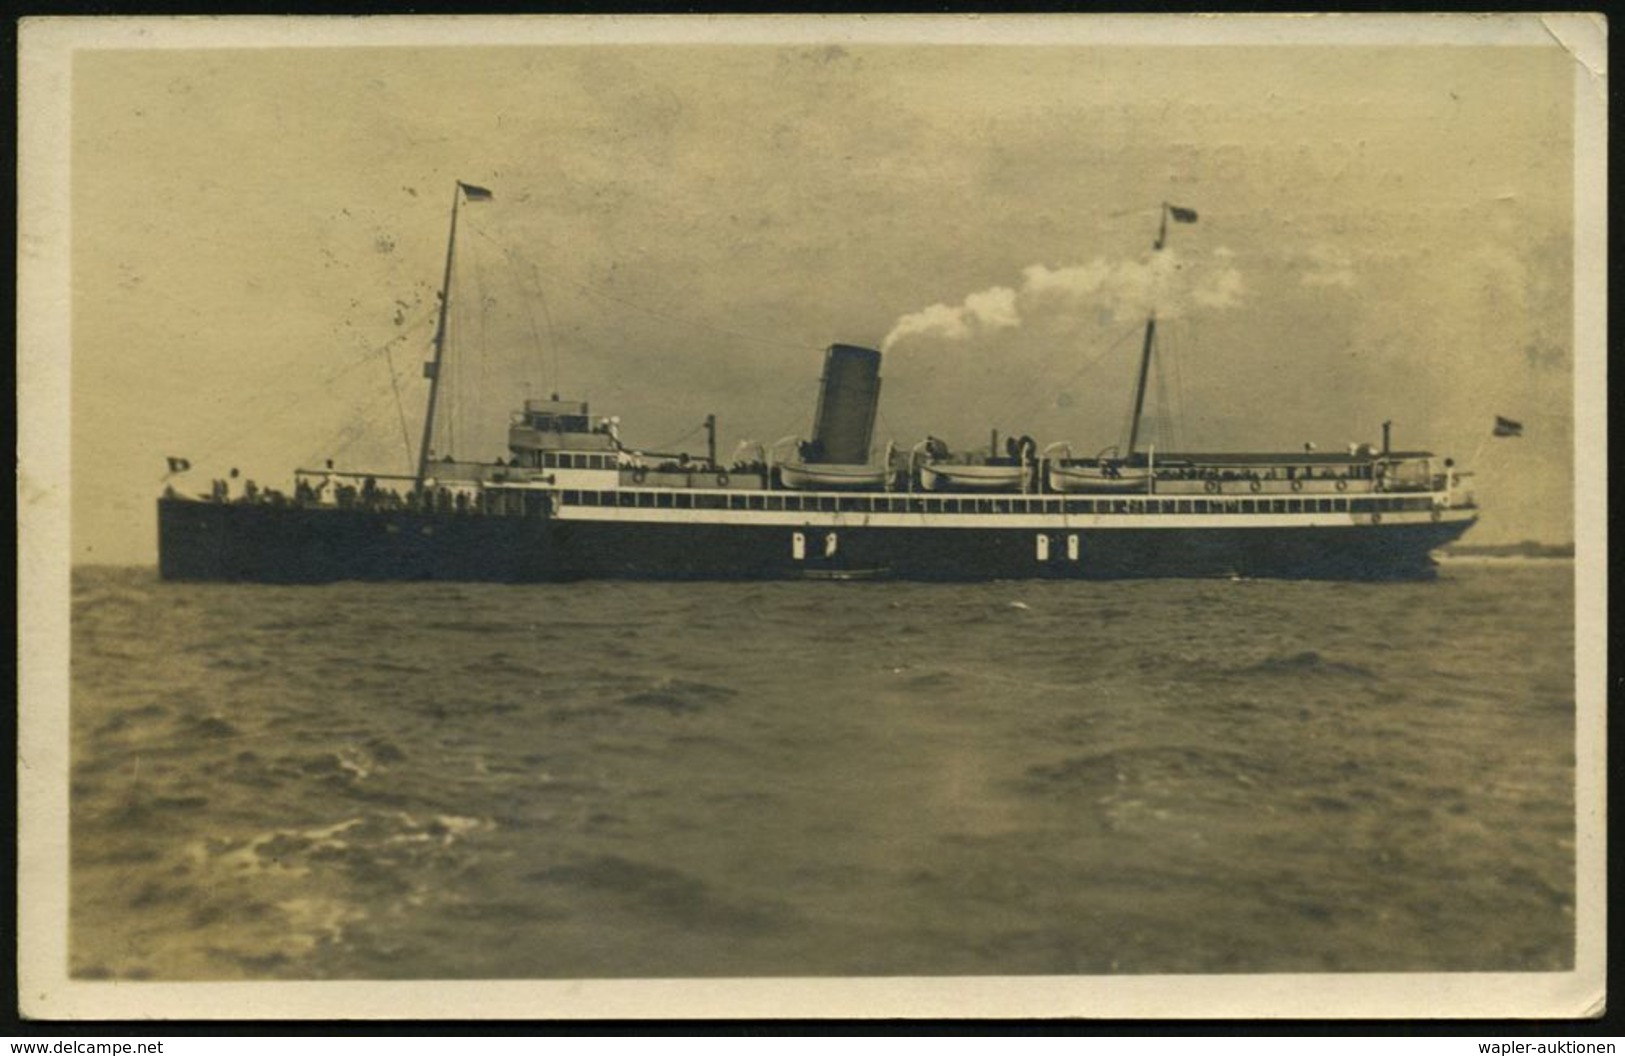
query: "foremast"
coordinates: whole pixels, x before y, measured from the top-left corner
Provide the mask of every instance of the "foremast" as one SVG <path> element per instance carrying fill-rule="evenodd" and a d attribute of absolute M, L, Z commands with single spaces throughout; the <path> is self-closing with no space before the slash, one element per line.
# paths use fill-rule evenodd
<path fill-rule="evenodd" d="M 457 181 L 455 186 L 443 280 L 440 292 L 439 314 L 433 342 L 434 360 L 424 364 L 424 374 L 430 381 L 430 386 L 415 480 L 416 487 L 421 490 L 427 477 L 433 431 L 433 426 L 445 347 L 456 241 L 458 214 L 463 201 L 483 201 L 493 198 L 492 192 L 484 188 Z"/>

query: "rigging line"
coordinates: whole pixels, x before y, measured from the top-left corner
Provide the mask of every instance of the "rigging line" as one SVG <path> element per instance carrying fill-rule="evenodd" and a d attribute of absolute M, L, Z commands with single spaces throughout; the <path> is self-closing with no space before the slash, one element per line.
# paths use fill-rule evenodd
<path fill-rule="evenodd" d="M 701 431 L 704 427 L 703 423 L 692 428 L 686 433 L 673 440 L 668 441 L 658 445 L 652 445 L 652 449 L 659 453 L 663 453 L 668 449 L 685 442 Z"/>
<path fill-rule="evenodd" d="M 369 362 L 380 352 L 387 353 L 388 348 L 409 336 L 433 316 L 425 316 L 417 320 L 396 336 L 376 347 L 369 348 L 358 358 L 323 375 L 311 386 L 294 391 L 270 410 L 254 414 L 246 424 L 241 424 L 235 419 L 210 435 L 204 446 L 207 452 L 234 445 L 249 433 L 263 433 L 267 424 L 284 418 L 288 413 L 309 402 L 313 393 L 331 388 L 339 379 Z"/>
<path fill-rule="evenodd" d="M 385 354 L 401 430 L 408 468 L 413 464 L 410 435 L 404 411 L 404 407 L 396 370 L 393 364 L 392 354 L 386 347 Z"/>
<path fill-rule="evenodd" d="M 534 263 L 521 257 L 509 247 L 497 242 L 475 225 L 473 231 L 497 246 L 517 276 L 521 275 L 521 266 L 527 267 L 532 275 L 529 289 L 524 288 L 522 281 L 516 281 L 536 353 L 540 357 L 547 354 L 552 370 L 552 392 L 559 393 L 560 346 L 556 329 L 547 300 L 545 287 Z M 548 342 L 545 346 L 537 329 L 527 294 L 533 292 L 539 305 L 549 334 Z"/>
<path fill-rule="evenodd" d="M 680 323 L 697 328 L 735 337 L 757 344 L 769 347 L 804 349 L 810 346 L 802 342 L 792 342 L 763 338 L 756 335 L 717 326 L 690 318 L 646 307 L 637 303 L 596 289 L 591 286 L 562 276 L 541 272 L 529 258 L 524 258 L 538 274 L 547 276 L 549 280 L 571 286 L 590 296 L 621 305 L 654 317 Z M 501 251 L 510 252 L 483 231 L 475 227 L 476 234 L 496 244 Z"/>
<path fill-rule="evenodd" d="M 490 313 L 494 299 L 487 292 L 486 264 L 477 250 L 471 254 L 474 258 L 475 281 L 477 296 L 477 339 L 476 377 L 473 385 L 469 386 L 465 398 L 467 412 L 478 430 L 478 423 L 486 422 L 486 396 L 491 387 L 491 372 L 492 362 L 490 334 Z M 472 431 L 464 428 L 465 435 Z M 469 442 L 474 443 L 471 436 Z"/>
<path fill-rule="evenodd" d="M 535 324 L 534 314 L 530 311 L 529 300 L 521 295 L 521 299 L 524 303 L 527 322 L 530 328 L 537 357 L 546 356 L 550 361 L 552 377 L 552 392 L 559 392 L 560 346 L 548 303 L 539 276 L 532 265 L 532 277 L 537 301 L 541 309 L 543 319 L 549 334 L 548 343 L 544 345 Z"/>
<path fill-rule="evenodd" d="M 371 433 L 376 424 L 378 397 L 382 390 L 378 390 L 351 404 L 352 415 L 335 429 L 325 434 L 315 450 L 303 461 L 307 464 L 315 460 L 341 455 Z"/>
<path fill-rule="evenodd" d="M 1086 358 L 1078 368 L 1055 384 L 1047 378 L 1040 377 L 1026 390 L 1007 402 L 999 411 L 1001 418 L 1013 410 L 1031 406 L 1037 390 L 1046 385 L 1053 389 L 1069 385 L 1090 370 L 1096 367 L 1130 337 L 1139 332 L 1137 326 L 1125 330 L 1118 338 L 1092 356 Z"/>

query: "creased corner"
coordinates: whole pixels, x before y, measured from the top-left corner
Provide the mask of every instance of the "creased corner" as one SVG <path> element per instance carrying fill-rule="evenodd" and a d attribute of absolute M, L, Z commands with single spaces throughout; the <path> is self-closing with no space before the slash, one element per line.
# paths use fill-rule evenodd
<path fill-rule="evenodd" d="M 1592 12 L 1565 14 L 1547 14 L 1539 16 L 1540 23 L 1550 37 L 1587 71 L 1590 81 L 1600 96 L 1606 96 L 1606 78 L 1607 20 L 1603 14 Z"/>

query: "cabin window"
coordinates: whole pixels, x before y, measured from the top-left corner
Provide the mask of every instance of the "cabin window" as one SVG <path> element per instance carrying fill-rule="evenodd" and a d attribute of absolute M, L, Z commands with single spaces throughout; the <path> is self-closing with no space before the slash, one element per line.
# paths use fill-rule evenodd
<path fill-rule="evenodd" d="M 1271 511 L 1277 513 L 1283 513 L 1287 512 L 1287 501 L 1282 499 L 1271 500 Z"/>
<path fill-rule="evenodd" d="M 658 495 L 657 500 L 657 506 L 661 508 L 672 508 L 674 500 L 673 494 L 669 492 L 663 492 Z"/>
<path fill-rule="evenodd" d="M 766 497 L 766 507 L 768 510 L 781 511 L 785 509 L 785 501 L 783 495 L 770 495 Z"/>
<path fill-rule="evenodd" d="M 565 505 L 579 505 L 581 502 L 581 493 L 578 491 L 569 490 L 564 492 L 563 497 Z"/>
<path fill-rule="evenodd" d="M 676 508 L 684 509 L 688 509 L 692 508 L 692 497 L 689 493 L 680 492 L 675 495 L 675 502 Z"/>
<path fill-rule="evenodd" d="M 1256 504 L 1254 500 L 1241 500 L 1241 512 L 1248 513 L 1252 513 L 1256 511 Z"/>
<path fill-rule="evenodd" d="M 762 510 L 766 508 L 765 505 L 764 497 L 760 495 L 751 495 L 749 498 L 749 507 L 754 510 Z"/>
<path fill-rule="evenodd" d="M 641 492 L 638 497 L 638 506 L 645 508 L 652 508 L 655 504 L 655 495 L 651 492 Z"/>
<path fill-rule="evenodd" d="M 864 500 L 862 497 L 844 496 L 838 499 L 836 504 L 838 509 L 845 512 L 856 512 L 864 509 Z"/>
<path fill-rule="evenodd" d="M 712 493 L 694 495 L 695 508 L 720 509 L 725 508 L 725 500 L 726 496 Z"/>
<path fill-rule="evenodd" d="M 1160 500 L 1159 507 L 1161 513 L 1168 514 L 1176 512 L 1176 504 L 1174 500 Z"/>
<path fill-rule="evenodd" d="M 928 499 L 926 505 L 927 512 L 932 513 L 942 513 L 944 510 L 944 504 L 945 500 L 939 499 Z"/>
<path fill-rule="evenodd" d="M 739 494 L 732 494 L 728 496 L 728 508 L 732 509 L 741 510 L 748 509 L 747 496 Z"/>
<path fill-rule="evenodd" d="M 1303 511 L 1303 500 L 1295 499 L 1287 501 L 1288 512 L 1298 513 Z"/>
<path fill-rule="evenodd" d="M 1177 512 L 1190 514 L 1193 510 L 1193 504 L 1192 500 L 1179 500 L 1177 503 Z"/>
<path fill-rule="evenodd" d="M 837 508 L 837 501 L 834 496 L 826 495 L 822 495 L 817 497 L 817 509 L 821 511 L 830 512 L 834 512 Z"/>

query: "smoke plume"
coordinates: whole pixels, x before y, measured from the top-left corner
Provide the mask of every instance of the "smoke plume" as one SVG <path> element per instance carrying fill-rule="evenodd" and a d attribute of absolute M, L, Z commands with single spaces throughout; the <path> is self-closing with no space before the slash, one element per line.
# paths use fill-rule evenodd
<path fill-rule="evenodd" d="M 929 337 L 953 342 L 1020 327 L 1040 316 L 1065 315 L 1079 318 L 1143 316 L 1154 308 L 1161 317 L 1175 317 L 1195 306 L 1222 310 L 1240 302 L 1245 286 L 1228 253 L 1220 250 L 1206 257 L 1187 261 L 1170 249 L 1136 260 L 1111 262 L 1101 258 L 1086 264 L 1053 268 L 1041 263 L 1023 268 L 1020 287 L 996 286 L 967 295 L 957 306 L 941 302 L 899 318 L 881 344 L 884 352 L 906 339 Z"/>

